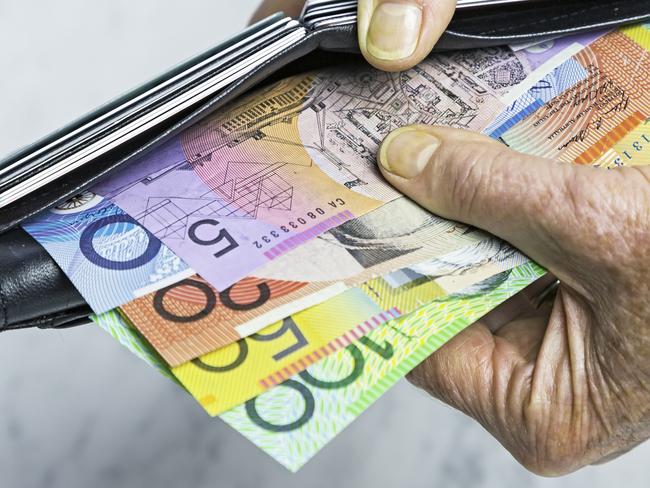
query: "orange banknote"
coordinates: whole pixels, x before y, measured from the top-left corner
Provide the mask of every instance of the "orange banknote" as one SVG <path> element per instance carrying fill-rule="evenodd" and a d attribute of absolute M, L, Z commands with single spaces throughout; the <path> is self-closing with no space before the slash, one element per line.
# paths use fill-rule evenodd
<path fill-rule="evenodd" d="M 122 312 L 129 318 L 169 364 L 176 366 L 205 352 L 217 349 L 256 332 L 268 324 L 278 321 L 298 310 L 311 307 L 343 292 L 346 288 L 345 284 L 324 282 L 314 283 L 263 279 L 254 277 L 246 278 L 220 293 L 201 277 L 195 275 L 167 287 L 134 300 L 121 307 Z"/>
<path fill-rule="evenodd" d="M 346 223 L 260 269 L 261 276 L 246 278 L 220 293 L 205 280 L 196 275 L 167 287 L 140 297 L 122 306 L 122 311 L 170 365 L 175 366 L 244 338 L 295 313 L 326 301 L 352 287 L 395 270 L 428 260 L 466 246 L 489 241 L 489 236 L 465 226 L 436 217 L 405 198 L 400 198 L 364 216 Z"/>

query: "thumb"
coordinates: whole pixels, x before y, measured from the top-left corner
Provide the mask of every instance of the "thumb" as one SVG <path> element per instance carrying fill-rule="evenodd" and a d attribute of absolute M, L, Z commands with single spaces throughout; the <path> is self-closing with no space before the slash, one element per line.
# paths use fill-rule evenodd
<path fill-rule="evenodd" d="M 416 65 L 429 54 L 451 20 L 457 0 L 358 0 L 358 37 L 360 49 L 364 56 L 373 66 L 386 71 L 401 71 Z"/>
<path fill-rule="evenodd" d="M 566 256 L 565 248 L 572 248 L 576 226 L 574 189 L 590 183 L 598 170 L 591 167 L 581 167 L 526 155 L 509 149 L 501 143 L 476 133 L 450 128 L 416 125 L 398 129 L 387 136 L 379 150 L 380 169 L 387 180 L 400 191 L 437 215 L 478 227 L 504 239 L 555 273 L 561 275 Z"/>

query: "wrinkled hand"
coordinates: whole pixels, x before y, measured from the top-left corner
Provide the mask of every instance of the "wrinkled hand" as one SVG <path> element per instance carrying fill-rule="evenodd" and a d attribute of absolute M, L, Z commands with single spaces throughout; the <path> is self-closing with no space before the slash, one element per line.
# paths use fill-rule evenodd
<path fill-rule="evenodd" d="M 511 318 L 502 310 L 464 331 L 411 373 L 411 380 L 437 397 L 478 420 L 526 467 L 540 474 L 557 475 L 616 456 L 648 438 L 650 429 L 650 264 L 647 257 L 650 240 L 650 170 L 646 168 L 624 168 L 611 171 L 556 162 L 517 153 L 488 138 L 470 132 L 415 125 L 392 132 L 381 146 L 379 158 L 383 174 L 396 188 L 436 214 L 479 227 L 506 240 L 551 271 L 562 281 L 553 305 L 539 309 L 519 306 Z M 487 322 L 494 322 L 496 314 L 503 326 L 492 334 Z"/>
<path fill-rule="evenodd" d="M 480 227 L 508 241 L 552 272 L 562 282 L 553 301 L 537 308 L 528 298 L 535 290 L 525 292 L 457 336 L 410 374 L 411 381 L 479 421 L 528 469 L 547 476 L 566 473 L 591 463 L 606 461 L 630 449 L 650 437 L 650 263 L 647 256 L 650 245 L 650 168 L 622 168 L 610 171 L 567 164 L 517 153 L 486 137 L 464 131 L 438 127 L 414 126 L 396 130 L 385 139 L 378 157 L 383 176 L 399 190 L 438 215 Z M 450 19 L 455 2 L 447 0 L 359 0 L 359 47 L 368 61 L 378 68 L 389 70 L 407 69 L 427 55 Z M 303 1 L 269 1 L 257 12 L 261 17 L 280 9 L 297 16 Z"/>

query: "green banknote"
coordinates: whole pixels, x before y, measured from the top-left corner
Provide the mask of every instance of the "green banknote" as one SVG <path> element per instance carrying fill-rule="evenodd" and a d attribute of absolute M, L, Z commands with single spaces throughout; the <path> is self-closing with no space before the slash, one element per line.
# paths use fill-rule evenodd
<path fill-rule="evenodd" d="M 290 470 L 296 471 L 397 381 L 433 352 L 466 327 L 545 274 L 545 270 L 533 263 L 527 263 L 491 278 L 457 294 L 433 302 L 413 313 L 387 323 L 353 344 L 329 356 L 277 387 L 221 415 L 222 419 Z M 134 353 L 166 375 L 170 374 L 168 367 L 153 351 L 146 341 L 117 313 L 109 312 L 93 319 Z"/>
<path fill-rule="evenodd" d="M 460 295 L 444 297 L 410 314 L 390 322 L 372 331 L 359 341 L 315 364 L 279 386 L 221 415 L 222 419 L 290 470 L 296 471 L 386 391 L 422 361 L 458 333 L 500 304 L 545 274 L 545 270 L 532 262 L 492 277 Z"/>

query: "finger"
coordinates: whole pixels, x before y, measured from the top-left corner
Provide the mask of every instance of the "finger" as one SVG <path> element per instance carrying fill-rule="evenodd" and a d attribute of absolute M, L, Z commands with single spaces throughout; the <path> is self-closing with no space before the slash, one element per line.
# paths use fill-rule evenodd
<path fill-rule="evenodd" d="M 408 376 L 409 380 L 435 397 L 475 419 L 510 451 L 520 462 L 524 462 L 528 446 L 521 439 L 526 437 L 525 419 L 520 417 L 529 396 L 532 366 L 538 355 L 550 314 L 550 308 L 546 308 L 529 317 L 517 319 L 501 328 L 497 334 L 492 334 L 481 321 L 462 332 L 428 358 Z"/>
<path fill-rule="evenodd" d="M 429 54 L 451 20 L 457 0 L 358 0 L 358 37 L 360 49 L 364 56 L 373 66 L 386 71 L 398 71 L 407 69 L 417 64 Z"/>
<path fill-rule="evenodd" d="M 448 128 L 417 125 L 398 129 L 387 136 L 379 151 L 380 168 L 385 178 L 399 190 L 436 214 L 481 228 L 506 240 L 551 270 L 563 281 L 566 277 L 564 263 L 568 261 L 566 245 L 578 238 L 577 226 L 582 224 L 574 209 L 577 205 L 574 188 L 588 188 L 594 184 L 600 171 L 591 167 L 569 165 L 516 152 L 489 138 L 472 132 Z M 572 249 L 582 249 L 585 245 L 579 244 Z"/>
<path fill-rule="evenodd" d="M 297 17 L 300 13 L 304 5 L 304 0 L 266 0 L 260 5 L 251 18 L 250 22 L 251 24 L 259 21 L 277 12 L 284 12 L 287 16 Z"/>
<path fill-rule="evenodd" d="M 459 334 L 428 358 L 407 376 L 410 381 L 445 403 L 463 412 L 478 421 L 497 438 L 501 437 L 504 416 L 508 406 L 525 400 L 526 382 L 521 375 L 537 352 L 542 337 L 547 318 L 537 316 L 514 321 L 504 326 L 498 334 L 492 334 L 485 324 L 480 321 Z"/>

